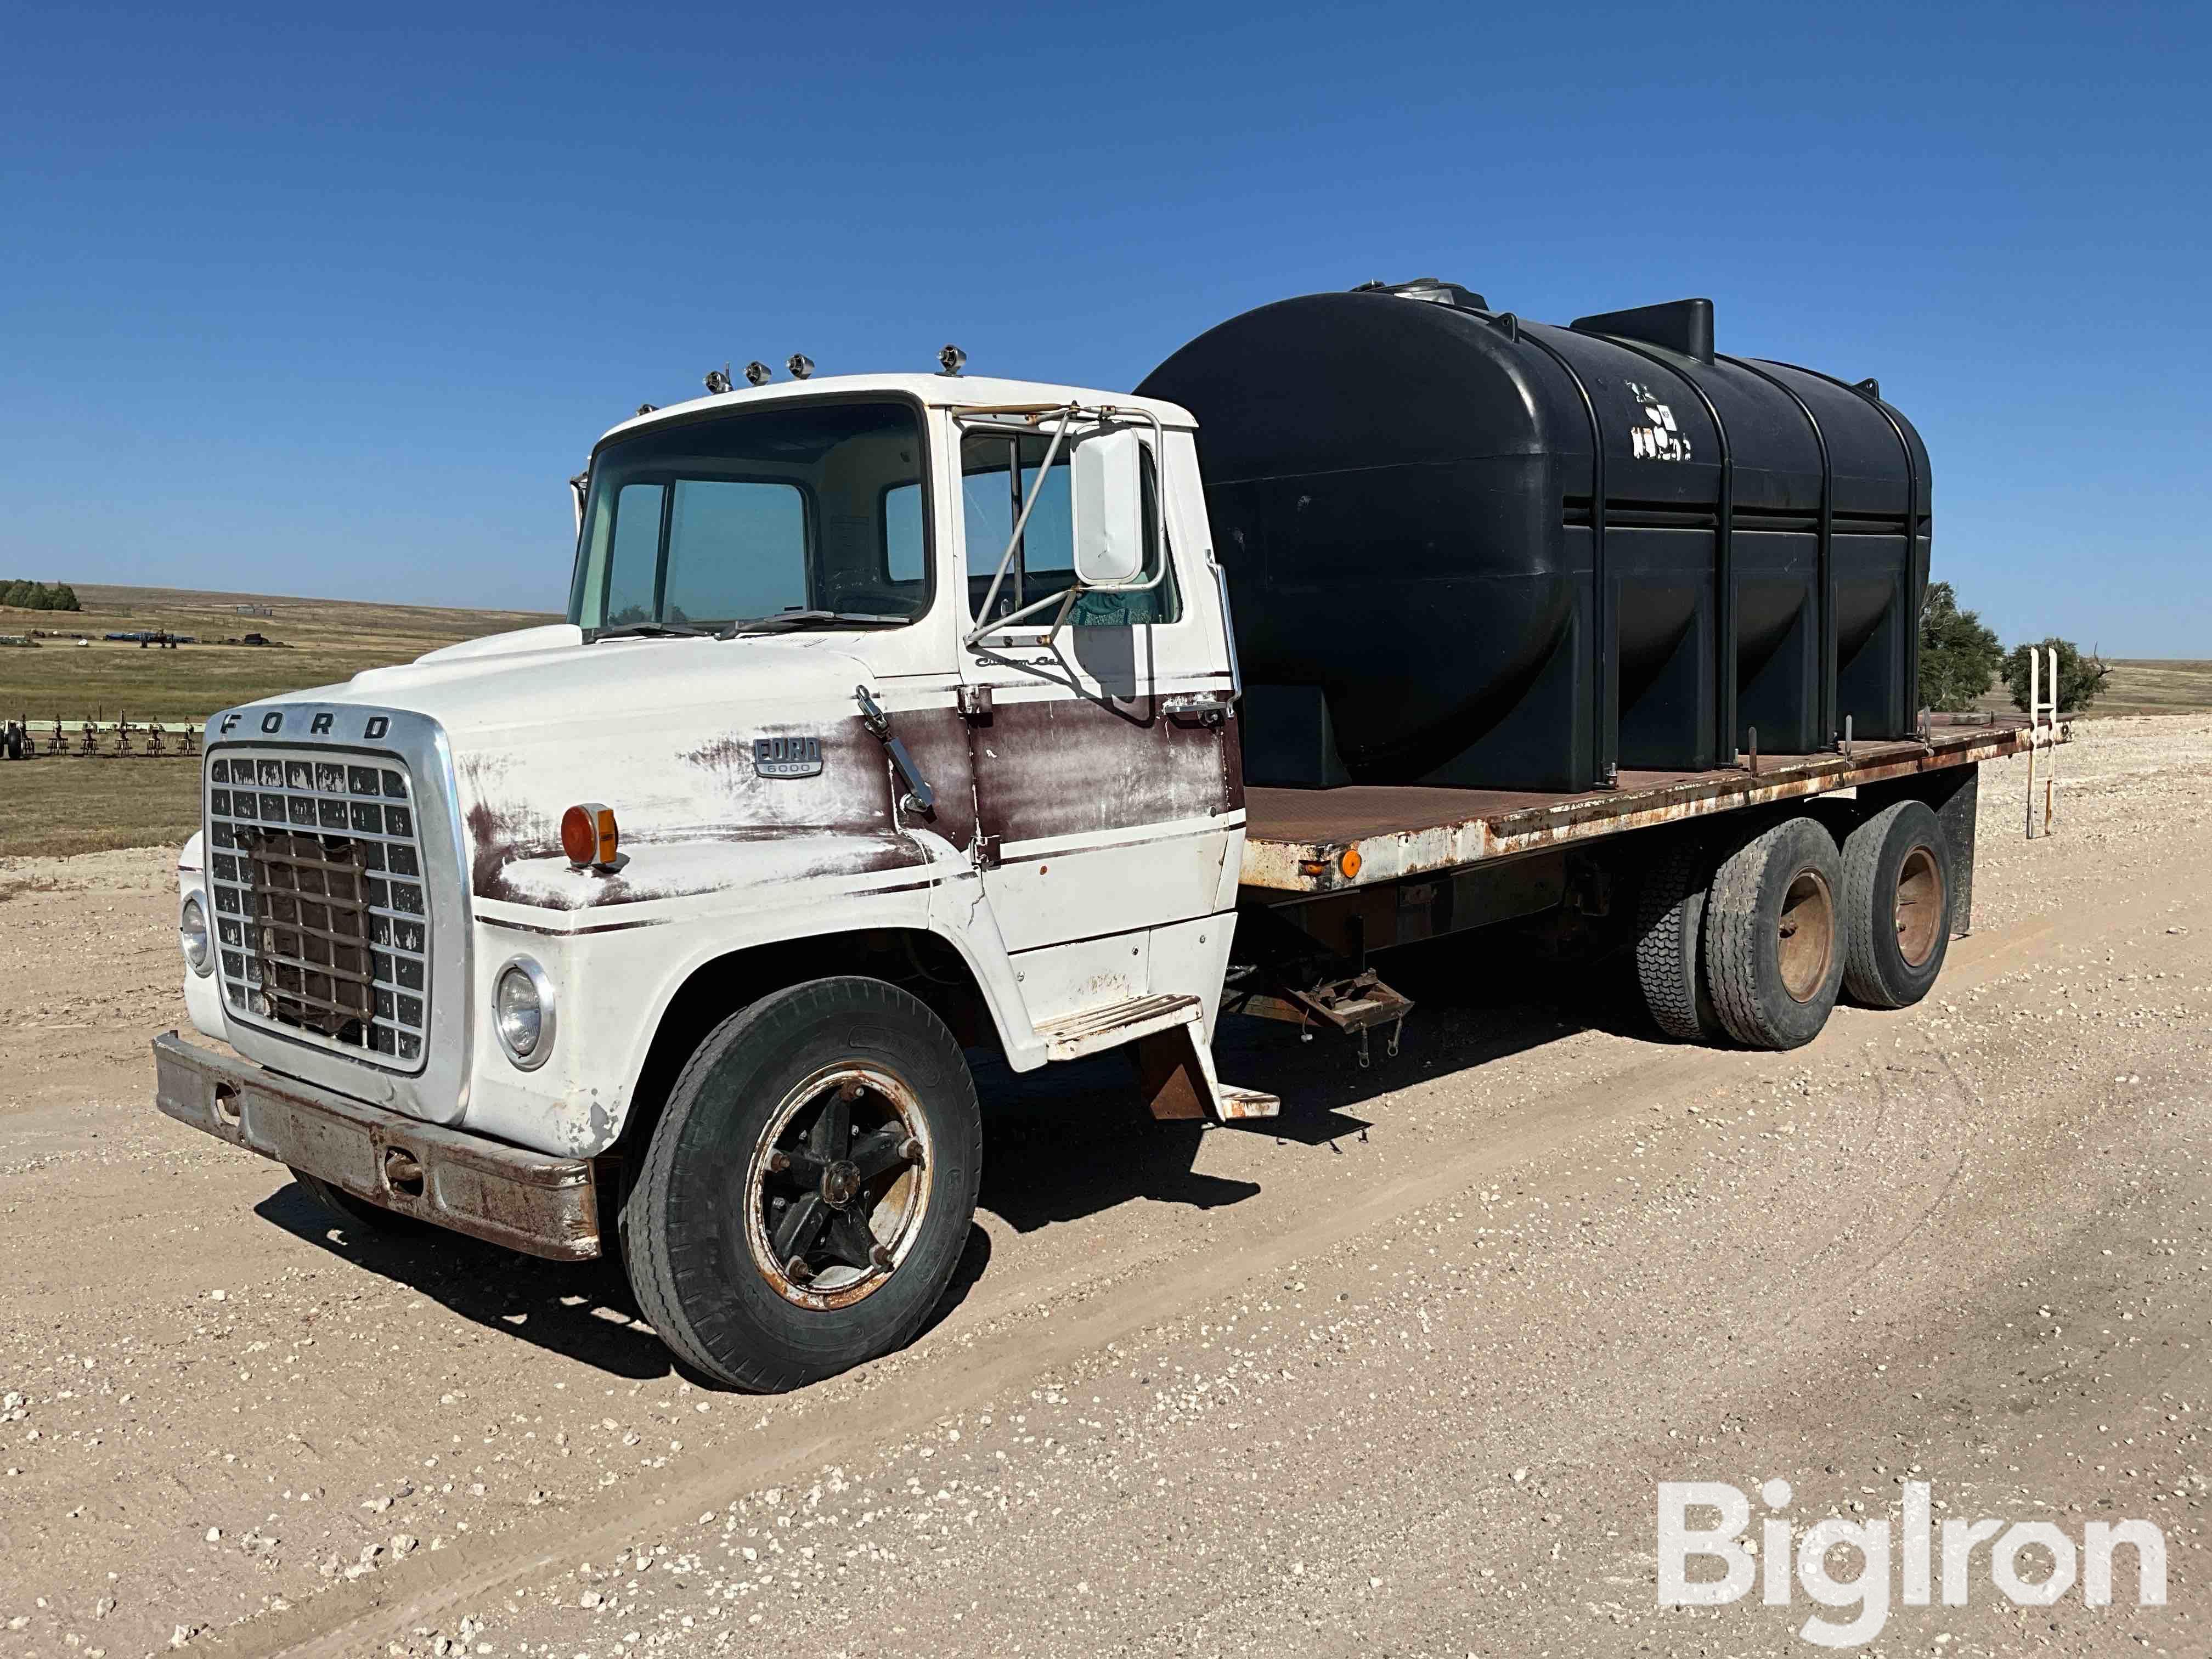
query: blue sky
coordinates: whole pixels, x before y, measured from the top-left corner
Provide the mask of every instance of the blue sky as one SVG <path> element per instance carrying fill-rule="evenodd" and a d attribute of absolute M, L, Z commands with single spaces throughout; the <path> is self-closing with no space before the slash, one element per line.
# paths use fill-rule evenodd
<path fill-rule="evenodd" d="M 2118 654 L 2212 656 L 2206 457 L 2212 433 L 2212 306 L 2206 301 L 2212 25 L 2203 7 L 1853 6 L 1243 9 L 1201 6 L 579 8 L 550 4 L 428 11 L 46 8 L 14 14 L 9 111 L 0 137 L 0 574 L 459 604 L 562 605 L 573 539 L 565 483 L 598 434 L 637 404 L 694 395 L 707 368 L 806 351 L 823 371 L 930 367 L 939 343 L 958 341 L 975 369 L 1123 387 L 1213 321 L 1285 295 L 1434 273 L 1543 320 L 1695 294 L 1715 299 L 1722 349 L 1875 376 L 1924 433 L 1936 467 L 1936 568 L 2009 640 L 2055 630 Z"/>

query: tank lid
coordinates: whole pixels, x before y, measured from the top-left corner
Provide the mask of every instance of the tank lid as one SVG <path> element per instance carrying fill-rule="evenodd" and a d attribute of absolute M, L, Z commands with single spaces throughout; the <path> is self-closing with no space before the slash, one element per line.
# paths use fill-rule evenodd
<path fill-rule="evenodd" d="M 1661 347 L 1709 365 L 1715 362 L 1714 309 L 1711 299 L 1692 298 L 1576 319 L 1570 327 L 1577 331 L 1620 337 Z"/>
<path fill-rule="evenodd" d="M 1486 311 L 1490 308 L 1484 296 L 1462 285 L 1430 276 L 1397 283 L 1387 283 L 1378 280 L 1359 285 L 1350 291 L 1357 293 L 1379 293 L 1463 309 Z"/>

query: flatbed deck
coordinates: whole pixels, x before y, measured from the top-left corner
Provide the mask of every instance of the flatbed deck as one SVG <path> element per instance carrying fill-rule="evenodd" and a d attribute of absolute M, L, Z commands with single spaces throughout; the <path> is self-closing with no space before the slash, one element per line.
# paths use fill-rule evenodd
<path fill-rule="evenodd" d="M 1767 755 L 1735 768 L 1687 773 L 1623 770 L 1616 789 L 1565 793 L 1414 787 L 1253 787 L 1248 789 L 1243 885 L 1277 892 L 1321 893 L 1370 886 L 1550 848 L 1628 830 L 1995 759 L 2070 740 L 2069 722 L 2033 724 L 2022 716 L 1935 716 L 1925 739 L 1856 741 L 1849 754 Z"/>

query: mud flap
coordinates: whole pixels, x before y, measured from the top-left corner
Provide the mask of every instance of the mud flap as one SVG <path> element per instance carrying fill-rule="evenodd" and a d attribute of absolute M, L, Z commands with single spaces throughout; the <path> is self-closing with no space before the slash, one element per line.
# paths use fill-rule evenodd
<path fill-rule="evenodd" d="M 1219 1122 L 1276 1116 L 1279 1113 L 1280 1099 L 1273 1095 L 1222 1084 L 1215 1074 L 1211 1052 L 1197 1024 L 1188 1022 L 1142 1038 L 1132 1044 L 1141 1095 L 1155 1119 L 1163 1121 L 1210 1120 Z"/>

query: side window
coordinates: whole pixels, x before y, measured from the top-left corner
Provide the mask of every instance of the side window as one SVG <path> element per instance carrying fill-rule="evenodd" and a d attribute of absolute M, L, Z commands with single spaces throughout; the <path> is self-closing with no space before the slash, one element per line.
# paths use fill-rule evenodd
<path fill-rule="evenodd" d="M 1001 617 L 1067 589 L 1073 582 L 1070 465 L 1064 452 L 1048 471 L 1041 466 L 1050 438 L 1039 434 L 1014 437 L 987 434 L 969 435 L 963 444 L 963 508 L 970 615 L 979 617 L 1023 504 L 1033 499 L 1019 550 L 1000 585 L 992 614 Z M 1180 608 L 1171 571 L 1159 586 L 1143 593 L 1083 593 L 1069 610 L 1068 623 L 1083 627 L 1123 627 L 1179 620 Z M 1145 497 L 1149 525 L 1157 524 L 1157 490 L 1147 455 Z M 1047 627 L 1054 613 L 1046 610 L 1026 620 Z M 1020 462 L 1018 501 L 1012 483 L 1017 454 Z"/>
<path fill-rule="evenodd" d="M 921 494 L 919 483 L 905 483 L 886 489 L 883 500 L 883 538 L 886 576 L 895 583 L 920 582 L 927 576 L 925 563 L 927 542 L 922 520 Z"/>

